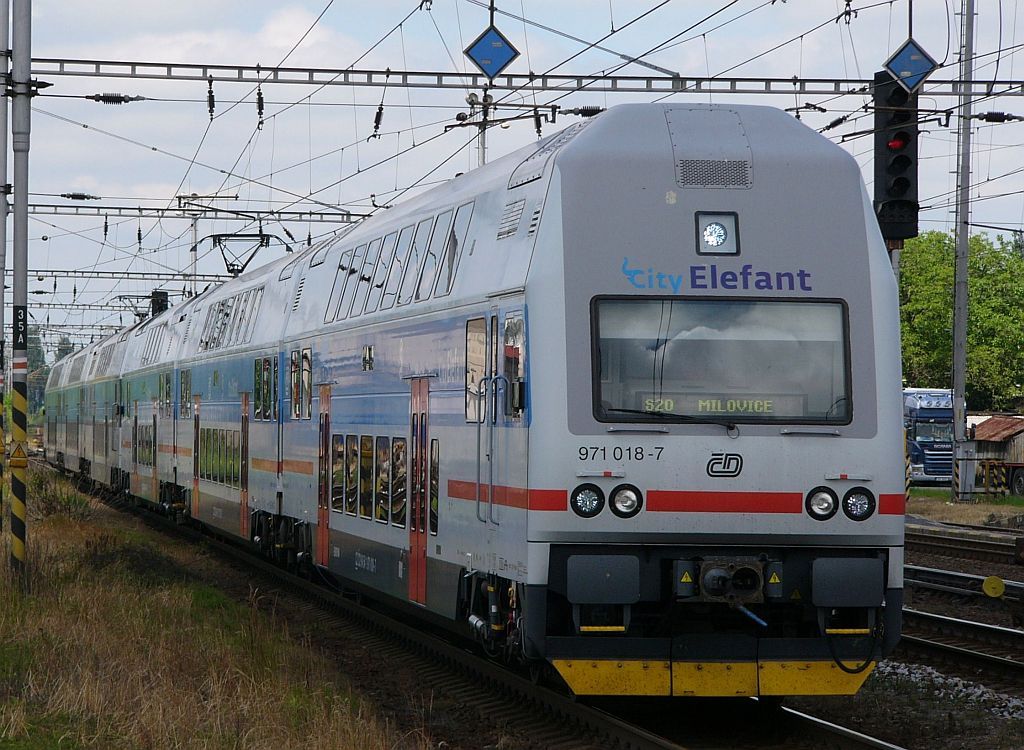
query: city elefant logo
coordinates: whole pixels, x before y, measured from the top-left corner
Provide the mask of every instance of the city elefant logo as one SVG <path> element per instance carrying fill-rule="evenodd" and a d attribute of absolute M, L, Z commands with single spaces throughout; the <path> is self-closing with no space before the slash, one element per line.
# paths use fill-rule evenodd
<path fill-rule="evenodd" d="M 711 459 L 707 462 L 706 471 L 707 475 L 711 477 L 736 477 L 741 473 L 743 466 L 743 459 L 741 454 L 716 452 L 712 454 Z"/>
<path fill-rule="evenodd" d="M 804 268 L 790 271 L 769 271 L 756 268 L 751 264 L 743 264 L 737 269 L 728 269 L 715 263 L 704 265 L 690 265 L 685 273 L 666 273 L 654 267 L 633 266 L 628 257 L 624 257 L 621 268 L 622 273 L 632 287 L 637 289 L 662 290 L 678 295 L 685 291 L 725 290 L 786 291 L 813 292 L 812 274 Z"/>

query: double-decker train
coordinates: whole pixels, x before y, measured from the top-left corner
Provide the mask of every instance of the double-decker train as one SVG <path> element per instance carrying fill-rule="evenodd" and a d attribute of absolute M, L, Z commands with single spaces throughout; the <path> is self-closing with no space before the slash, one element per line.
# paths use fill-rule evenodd
<path fill-rule="evenodd" d="M 904 483 L 896 284 L 856 162 L 843 150 L 778 110 L 752 106 L 639 104 L 618 106 L 373 216 L 349 231 L 237 277 L 69 356 L 53 367 L 46 389 L 46 459 L 60 468 L 240 540 L 301 571 L 316 572 L 479 640 L 490 654 L 556 673 L 579 695 L 728 696 L 853 693 L 899 638 L 902 597 Z"/>

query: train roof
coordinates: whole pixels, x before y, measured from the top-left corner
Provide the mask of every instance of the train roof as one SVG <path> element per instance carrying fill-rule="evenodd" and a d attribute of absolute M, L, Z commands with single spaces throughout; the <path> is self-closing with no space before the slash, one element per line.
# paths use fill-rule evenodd
<path fill-rule="evenodd" d="M 564 129 L 426 191 L 319 242 L 252 269 L 170 309 L 71 356 L 68 370 L 54 384 L 67 386 L 80 378 L 115 375 L 127 361 L 142 367 L 201 356 L 215 356 L 222 350 L 276 345 L 283 337 L 301 336 L 331 324 L 324 313 L 343 251 L 474 201 L 473 221 L 488 228 L 473 237 L 472 260 L 464 260 L 451 291 L 452 297 L 476 297 L 524 287 L 533 249 L 532 236 L 541 220 L 551 176 L 557 169 L 574 173 L 576 183 L 597 185 L 617 169 L 624 175 L 649 167 L 676 172 L 668 178 L 684 186 L 684 178 L 698 181 L 711 170 L 729 166 L 736 188 L 745 188 L 786 171 L 798 174 L 814 163 L 816 173 L 844 168 L 857 171 L 856 162 L 842 149 L 782 111 L 761 105 L 656 104 L 621 104 L 593 118 L 572 122 Z M 100 352 L 110 352 L 109 362 L 78 373 L 77 357 L 101 359 Z M 401 313 L 397 307 L 389 313 L 368 313 L 366 319 Z M 438 303 L 429 299 L 419 309 L 455 302 L 451 299 Z M 666 144 L 665 151 L 652 147 L 652 142 Z M 671 147 L 672 159 L 663 158 Z"/>

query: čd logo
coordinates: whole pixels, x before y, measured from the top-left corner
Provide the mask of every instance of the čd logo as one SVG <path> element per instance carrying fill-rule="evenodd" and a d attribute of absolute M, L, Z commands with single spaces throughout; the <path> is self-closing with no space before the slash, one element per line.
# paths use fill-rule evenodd
<path fill-rule="evenodd" d="M 732 453 L 713 453 L 711 458 L 708 462 L 706 468 L 707 475 L 713 477 L 736 477 L 741 473 L 743 466 L 743 459 L 741 455 Z"/>

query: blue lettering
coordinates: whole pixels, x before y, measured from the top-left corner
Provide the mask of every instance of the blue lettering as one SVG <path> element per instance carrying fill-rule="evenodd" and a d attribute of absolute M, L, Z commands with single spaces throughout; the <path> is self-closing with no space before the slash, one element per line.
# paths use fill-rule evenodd
<path fill-rule="evenodd" d="M 721 286 L 725 289 L 734 290 L 737 288 L 737 276 L 736 272 L 730 271 L 723 271 L 720 277 Z"/>
<path fill-rule="evenodd" d="M 707 289 L 706 274 L 707 269 L 702 266 L 691 266 L 690 271 L 690 287 L 693 289 Z"/>
<path fill-rule="evenodd" d="M 628 257 L 624 257 L 622 268 L 622 273 L 626 276 L 628 281 L 636 288 L 641 289 L 646 288 L 642 283 L 638 282 L 638 277 L 642 276 L 644 272 L 642 269 L 630 269 L 628 266 Z"/>
<path fill-rule="evenodd" d="M 806 270 L 800 269 L 797 273 L 800 283 L 800 287 L 802 291 L 813 291 L 810 283 L 805 284 L 805 280 L 809 282 L 810 275 Z"/>
<path fill-rule="evenodd" d="M 666 275 L 671 285 L 674 294 L 680 294 L 683 282 L 683 277 L 681 274 L 677 275 L 668 274 L 670 275 Z"/>

